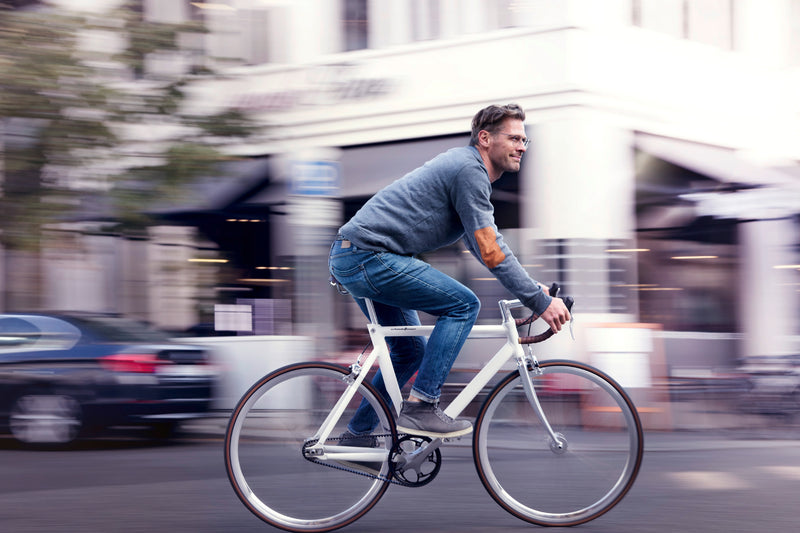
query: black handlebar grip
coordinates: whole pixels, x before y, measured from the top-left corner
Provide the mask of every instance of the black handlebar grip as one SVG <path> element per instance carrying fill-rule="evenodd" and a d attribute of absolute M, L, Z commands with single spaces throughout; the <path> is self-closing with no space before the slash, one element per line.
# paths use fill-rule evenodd
<path fill-rule="evenodd" d="M 549 289 L 549 295 L 552 297 L 558 297 L 558 293 L 560 290 L 560 286 L 554 282 Z M 568 310 L 570 311 L 574 303 L 574 297 L 565 297 L 561 299 L 563 300 Z"/>
<path fill-rule="evenodd" d="M 549 288 L 549 295 L 552 297 L 557 297 L 557 295 L 560 289 L 560 288 L 559 284 L 554 282 Z"/>

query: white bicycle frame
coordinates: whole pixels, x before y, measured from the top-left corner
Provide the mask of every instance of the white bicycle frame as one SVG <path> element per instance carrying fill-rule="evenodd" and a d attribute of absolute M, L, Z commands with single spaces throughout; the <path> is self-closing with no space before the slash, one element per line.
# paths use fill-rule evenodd
<path fill-rule="evenodd" d="M 350 383 L 314 436 L 317 442 L 304 453 L 319 459 L 350 461 L 383 461 L 389 452 L 385 449 L 350 447 L 325 444 L 337 422 L 376 360 L 382 373 L 384 382 L 396 415 L 399 415 L 402 404 L 402 395 L 395 373 L 386 341 L 386 337 L 417 336 L 429 336 L 435 326 L 380 326 L 373 303 L 370 299 L 365 299 L 369 317 L 368 331 L 374 348 L 361 364 L 360 358 L 351 367 L 353 371 L 349 377 Z M 455 418 L 459 415 L 511 358 L 515 359 L 527 397 L 556 446 L 560 446 L 560 440 L 547 421 L 540 405 L 527 370 L 530 364 L 534 364 L 535 372 L 538 367 L 532 354 L 526 355 L 520 342 L 516 324 L 511 314 L 512 309 L 523 307 L 519 300 L 499 300 L 502 322 L 498 325 L 474 325 L 468 338 L 505 338 L 506 342 L 444 410 L 445 415 Z M 441 439 L 437 439 L 419 450 L 414 455 L 423 461 L 432 448 L 441 446 Z"/>

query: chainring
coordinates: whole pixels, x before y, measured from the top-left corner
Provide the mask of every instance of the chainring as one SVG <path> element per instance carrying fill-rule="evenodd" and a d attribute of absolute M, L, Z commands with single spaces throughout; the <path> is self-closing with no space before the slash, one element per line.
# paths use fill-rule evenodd
<path fill-rule="evenodd" d="M 398 466 L 398 461 L 402 458 L 407 457 L 432 441 L 428 437 L 412 435 L 403 435 L 397 442 L 393 448 L 390 457 L 390 463 L 392 467 L 392 476 L 396 481 L 405 486 L 414 487 L 424 486 L 432 481 L 438 473 L 441 467 L 441 453 L 438 447 L 429 454 L 418 467 L 414 469 Z"/>

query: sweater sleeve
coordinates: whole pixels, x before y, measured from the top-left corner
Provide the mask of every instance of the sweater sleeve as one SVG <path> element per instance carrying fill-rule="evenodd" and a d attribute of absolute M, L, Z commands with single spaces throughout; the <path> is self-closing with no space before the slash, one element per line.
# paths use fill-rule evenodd
<path fill-rule="evenodd" d="M 553 299 L 545 293 L 537 282 L 531 278 L 505 242 L 494 221 L 494 208 L 490 201 L 491 183 L 484 168 L 479 166 L 465 166 L 456 176 L 452 184 L 451 199 L 464 227 L 464 241 L 468 249 L 481 263 L 485 265 L 501 284 L 525 305 L 538 314 L 543 313 Z"/>

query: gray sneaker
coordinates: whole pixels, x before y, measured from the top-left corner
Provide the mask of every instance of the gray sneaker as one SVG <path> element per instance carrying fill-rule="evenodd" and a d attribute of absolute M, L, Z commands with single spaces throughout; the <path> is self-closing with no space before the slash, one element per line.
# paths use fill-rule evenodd
<path fill-rule="evenodd" d="M 415 435 L 426 436 L 432 438 L 447 438 L 460 436 L 472 432 L 472 423 L 466 420 L 454 420 L 448 416 L 438 407 L 438 403 L 404 401 L 397 422 L 397 431 Z"/>

